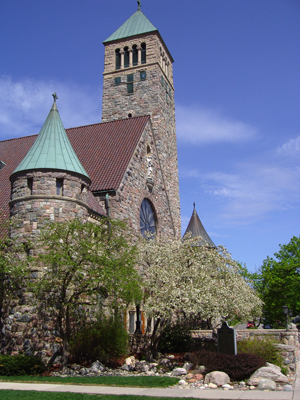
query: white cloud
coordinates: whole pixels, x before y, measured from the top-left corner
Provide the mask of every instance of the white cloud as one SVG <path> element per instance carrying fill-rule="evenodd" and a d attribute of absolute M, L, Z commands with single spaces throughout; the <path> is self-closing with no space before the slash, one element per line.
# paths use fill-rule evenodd
<path fill-rule="evenodd" d="M 297 202 L 299 202 L 300 182 L 300 168 L 289 168 L 271 165 L 251 164 L 237 165 L 237 174 L 227 174 L 220 172 L 206 174 L 202 182 L 205 191 L 214 196 L 223 198 L 223 207 L 222 218 L 232 222 L 245 223 L 253 222 L 253 218 L 260 217 L 275 210 L 281 210 L 291 208 Z"/>
<path fill-rule="evenodd" d="M 222 116 L 219 112 L 199 107 L 177 106 L 176 109 L 176 113 L 177 135 L 179 140 L 195 144 L 223 142 L 237 142 L 247 140 L 257 134 L 257 129 L 251 126 L 251 125 Z"/>
<path fill-rule="evenodd" d="M 0 139 L 2 140 L 13 137 L 37 134 L 42 126 L 50 110 L 53 101 L 51 94 L 56 91 L 58 96 L 58 107 L 63 124 L 67 128 L 73 126 L 95 123 L 101 121 L 101 92 L 100 88 L 92 88 L 81 86 L 71 83 L 63 83 L 55 81 L 40 81 L 31 79 L 27 79 L 22 81 L 13 81 L 9 76 L 0 77 Z"/>
<path fill-rule="evenodd" d="M 290 156 L 298 154 L 300 151 L 300 136 L 299 136 L 295 139 L 291 139 L 285 143 L 277 149 L 277 153 L 280 155 L 286 156 Z"/>
<path fill-rule="evenodd" d="M 214 198 L 214 206 L 218 211 L 218 218 L 224 225 L 233 224 L 252 224 L 265 217 L 272 212 L 285 211 L 292 209 L 299 206 L 300 180 L 300 167 L 294 166 L 284 166 L 279 164 L 275 164 L 273 160 L 265 160 L 264 163 L 253 162 L 236 164 L 233 173 L 229 173 L 218 171 L 210 173 L 197 173 L 197 170 L 193 169 L 190 174 L 187 170 L 182 178 L 197 179 L 199 189 Z M 193 187 L 197 187 L 197 184 L 193 183 Z"/>

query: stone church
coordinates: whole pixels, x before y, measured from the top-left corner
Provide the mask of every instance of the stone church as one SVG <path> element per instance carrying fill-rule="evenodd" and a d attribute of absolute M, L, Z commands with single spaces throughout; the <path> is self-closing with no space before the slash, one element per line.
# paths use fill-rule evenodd
<path fill-rule="evenodd" d="M 141 5 L 138 1 L 138 10 L 118 29 L 104 41 L 105 51 L 103 81 L 102 123 L 65 129 L 58 113 L 59 102 L 55 93 L 52 108 L 39 134 L 0 142 L 1 180 L 0 201 L 2 222 L 10 217 L 17 221 L 10 235 L 34 236 L 46 220 L 58 221 L 79 217 L 86 220 L 108 215 L 112 218 L 125 219 L 137 232 L 151 231 L 167 237 L 173 236 L 180 237 L 181 228 L 175 117 L 173 72 L 173 59 L 159 32 L 141 11 Z"/>
<path fill-rule="evenodd" d="M 57 95 L 53 94 L 54 101 L 47 118 L 38 135 L 20 137 L 0 142 L 0 200 L 2 235 L 6 226 L 5 222 L 11 219 L 15 222 L 10 230 L 10 236 L 32 239 L 48 221 L 63 221 L 78 217 L 85 221 L 98 219 L 104 216 L 125 220 L 137 232 L 143 233 L 150 231 L 162 237 L 181 237 L 181 227 L 177 153 L 174 95 L 173 59 L 159 32 L 141 11 L 141 5 L 138 1 L 138 10 L 118 29 L 104 41 L 105 51 L 103 81 L 102 123 L 65 129 L 58 111 L 59 103 Z M 203 235 L 204 229 L 194 209 L 188 231 Z M 128 310 L 127 321 L 128 330 L 133 333 L 136 319 L 135 309 Z M 19 320 L 18 326 L 22 329 L 22 319 L 28 310 L 18 307 Z M 144 321 L 142 314 L 142 330 Z"/>

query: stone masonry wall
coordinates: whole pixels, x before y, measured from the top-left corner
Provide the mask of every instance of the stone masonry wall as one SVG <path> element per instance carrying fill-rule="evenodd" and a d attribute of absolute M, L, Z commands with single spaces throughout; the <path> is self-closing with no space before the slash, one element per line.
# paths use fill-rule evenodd
<path fill-rule="evenodd" d="M 12 239 L 22 234 L 22 240 L 26 242 L 26 238 L 33 238 L 45 225 L 46 221 L 63 221 L 78 217 L 86 219 L 88 215 L 87 206 L 87 189 L 89 182 L 86 178 L 70 173 L 55 171 L 44 171 L 42 172 L 34 171 L 16 174 L 12 178 L 12 190 L 10 206 L 11 210 L 11 223 L 12 221 L 11 234 Z M 56 195 L 56 179 L 63 179 L 62 195 Z M 28 179 L 32 179 L 32 192 L 31 194 L 28 185 Z"/>
<path fill-rule="evenodd" d="M 153 204 L 156 213 L 157 225 L 157 234 L 166 237 L 173 237 L 173 229 L 170 211 L 164 183 L 155 147 L 150 123 L 148 123 L 145 128 L 144 132 L 125 173 L 119 188 L 115 196 L 110 199 L 111 214 L 112 218 L 127 220 L 132 228 L 138 233 L 140 230 L 140 206 L 145 197 Z M 148 172 L 147 155 L 147 146 L 151 151 L 152 162 L 153 168 L 152 177 L 154 185 L 151 191 L 147 185 Z M 104 203 L 101 204 L 104 208 Z"/>
<path fill-rule="evenodd" d="M 16 174 L 12 176 L 12 199 L 10 203 L 11 209 L 11 237 L 19 239 L 24 243 L 30 240 L 33 244 L 34 240 L 48 221 L 66 221 L 78 217 L 83 221 L 89 219 L 87 200 L 89 180 L 74 173 L 51 171 L 33 171 Z M 47 310 L 43 310 L 43 320 L 39 318 L 38 302 L 31 292 L 27 292 L 25 288 L 11 300 L 4 313 L 4 323 L 0 348 L 3 353 L 12 355 L 22 353 L 29 355 L 38 355 L 46 362 L 60 351 L 61 340 L 55 332 L 54 320 L 48 315 Z M 64 180 L 61 195 L 56 195 L 56 178 Z M 38 278 L 42 272 L 38 270 L 30 270 L 32 279 Z M 30 255 L 42 250 L 40 249 L 30 249 Z M 28 179 L 32 179 L 32 192 L 28 184 Z"/>
<path fill-rule="evenodd" d="M 290 370 L 295 371 L 296 365 L 296 361 L 299 361 L 300 353 L 300 332 L 296 329 L 288 329 L 287 331 L 282 329 L 247 329 L 243 330 L 236 330 L 237 341 L 242 340 L 263 340 L 264 338 L 268 338 L 273 339 L 279 343 L 275 346 L 279 349 L 284 363 Z M 213 331 L 209 330 L 196 330 L 191 332 L 193 338 L 210 338 L 214 337 Z"/>
<path fill-rule="evenodd" d="M 170 206 L 175 235 L 181 237 L 181 226 L 178 169 L 174 95 L 172 61 L 157 33 L 153 33 L 140 38 L 135 38 L 106 45 L 105 52 L 105 63 L 103 89 L 102 118 L 103 122 L 123 118 L 127 118 L 129 114 L 133 116 L 150 115 L 152 127 L 166 190 Z M 146 43 L 147 54 L 146 63 L 117 70 L 115 68 L 115 49 L 127 46 L 131 48 L 133 44 L 138 44 L 137 39 Z M 133 73 L 133 93 L 127 93 L 127 77 Z M 163 56 L 169 65 L 169 74 L 167 75 L 161 61 Z M 146 72 L 146 79 L 141 79 L 140 72 Z M 116 84 L 115 78 L 120 78 L 120 84 Z"/>

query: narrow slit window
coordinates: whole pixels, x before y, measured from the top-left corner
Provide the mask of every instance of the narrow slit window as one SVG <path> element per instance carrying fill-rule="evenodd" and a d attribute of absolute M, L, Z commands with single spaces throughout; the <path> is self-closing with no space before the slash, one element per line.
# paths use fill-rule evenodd
<path fill-rule="evenodd" d="M 125 47 L 124 50 L 124 68 L 128 68 L 129 66 L 129 52 L 128 47 Z"/>
<path fill-rule="evenodd" d="M 137 45 L 133 45 L 132 50 L 133 48 L 133 66 L 139 65 L 138 64 L 138 52 Z"/>
<path fill-rule="evenodd" d="M 127 93 L 133 93 L 133 83 L 127 83 Z"/>
<path fill-rule="evenodd" d="M 120 69 L 121 67 L 121 58 L 120 49 L 116 49 L 115 54 L 116 69 Z"/>
<path fill-rule="evenodd" d="M 129 333 L 132 334 L 134 333 L 135 329 L 135 313 L 134 311 L 130 311 L 129 314 Z"/>
<path fill-rule="evenodd" d="M 33 178 L 28 178 L 27 181 L 27 185 L 29 193 L 31 196 L 33 193 Z"/>
<path fill-rule="evenodd" d="M 141 63 L 144 64 L 146 63 L 146 45 L 147 44 L 143 43 L 141 45 Z"/>
<path fill-rule="evenodd" d="M 56 181 L 56 195 L 61 196 L 63 195 L 63 179 L 57 178 Z"/>

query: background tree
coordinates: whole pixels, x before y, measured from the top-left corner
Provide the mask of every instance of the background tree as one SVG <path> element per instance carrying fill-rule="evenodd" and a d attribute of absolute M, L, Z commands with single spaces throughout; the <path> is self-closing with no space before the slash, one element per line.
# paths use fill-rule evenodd
<path fill-rule="evenodd" d="M 60 223 L 50 223 L 38 238 L 37 249 L 42 249 L 34 259 L 35 268 L 42 268 L 41 277 L 32 283 L 32 288 L 44 305 L 47 312 L 54 315 L 57 328 L 63 344 L 63 365 L 67 364 L 69 343 L 74 323 L 80 319 L 80 310 L 87 315 L 99 310 L 100 302 L 104 303 L 104 299 L 110 298 L 109 302 L 115 311 L 121 307 L 140 298 L 140 279 L 135 269 L 135 260 L 136 248 L 128 243 L 128 229 L 121 223 L 114 221 L 110 221 L 110 230 L 107 221 L 103 219 L 97 223 L 83 223 L 78 220 Z"/>
<path fill-rule="evenodd" d="M 222 316 L 229 320 L 236 314 L 245 319 L 261 314 L 262 302 L 251 287 L 246 282 L 239 272 L 240 266 L 223 247 L 211 248 L 203 246 L 197 246 L 197 239 L 187 238 L 183 241 L 179 239 L 170 239 L 165 241 L 157 237 L 150 240 L 145 239 L 141 241 L 139 261 L 142 267 L 146 295 L 144 307 L 147 315 L 156 319 L 151 344 L 151 352 L 155 352 L 162 332 L 170 321 L 175 323 L 183 319 L 195 318 L 208 321 L 210 328 L 214 328 L 214 321 L 219 321 Z"/>
<path fill-rule="evenodd" d="M 254 286 L 260 295 L 265 304 L 264 311 L 267 319 L 274 324 L 276 320 L 284 321 L 284 316 L 282 310 L 282 306 L 286 304 L 296 315 L 300 313 L 300 237 L 293 236 L 288 244 L 284 245 L 279 245 L 280 250 L 274 254 L 274 258 L 268 257 L 264 261 L 258 272 L 252 275 L 254 282 Z"/>

